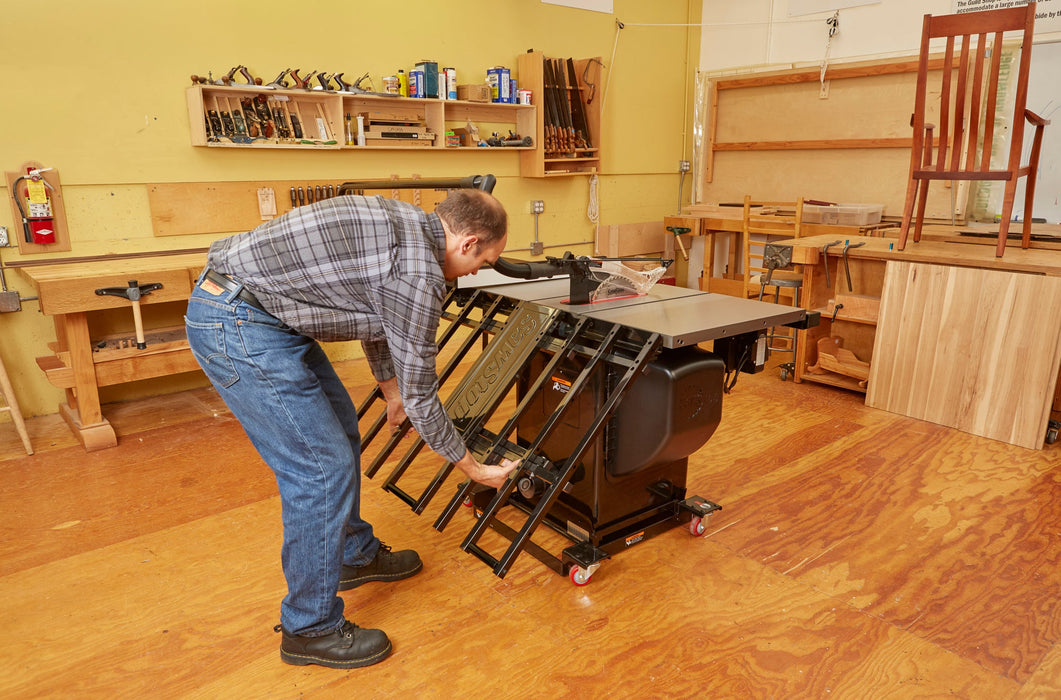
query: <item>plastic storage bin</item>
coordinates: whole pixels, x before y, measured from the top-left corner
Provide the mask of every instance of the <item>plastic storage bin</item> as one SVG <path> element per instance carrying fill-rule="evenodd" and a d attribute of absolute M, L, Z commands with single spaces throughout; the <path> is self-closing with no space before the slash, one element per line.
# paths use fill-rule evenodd
<path fill-rule="evenodd" d="M 812 223 L 862 226 L 877 224 L 881 221 L 884 205 L 878 204 L 848 204 L 826 205 L 814 205 L 806 204 L 803 209 L 803 223 Z"/>

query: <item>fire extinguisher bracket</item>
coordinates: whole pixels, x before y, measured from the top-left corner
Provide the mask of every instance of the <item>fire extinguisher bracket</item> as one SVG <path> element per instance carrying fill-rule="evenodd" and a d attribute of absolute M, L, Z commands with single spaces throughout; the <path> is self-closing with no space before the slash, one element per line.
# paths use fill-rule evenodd
<path fill-rule="evenodd" d="M 14 218 L 21 223 L 22 232 L 10 237 L 17 241 L 21 253 L 61 252 L 70 250 L 70 245 L 58 173 L 54 168 L 47 167 L 32 161 L 23 164 L 18 172 L 6 172 L 7 190 L 11 201 Z"/>

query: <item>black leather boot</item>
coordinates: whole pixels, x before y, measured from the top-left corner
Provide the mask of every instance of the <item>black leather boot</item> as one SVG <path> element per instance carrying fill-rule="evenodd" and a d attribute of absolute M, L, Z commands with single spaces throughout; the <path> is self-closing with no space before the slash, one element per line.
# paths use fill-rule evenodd
<path fill-rule="evenodd" d="M 342 565 L 338 590 L 343 591 L 351 589 L 372 581 L 395 581 L 413 576 L 421 570 L 423 565 L 419 556 L 414 550 L 405 550 L 393 552 L 389 546 L 381 543 L 380 547 L 374 559 L 367 564 L 360 566 Z"/>
<path fill-rule="evenodd" d="M 363 629 L 349 621 L 344 621 L 342 627 L 328 635 L 320 636 L 302 636 L 292 634 L 278 625 L 275 629 L 282 632 L 281 659 L 286 663 L 294 665 L 304 665 L 315 664 L 333 668 L 356 668 L 370 665 L 380 662 L 390 653 L 392 646 L 385 633 L 376 629 Z"/>

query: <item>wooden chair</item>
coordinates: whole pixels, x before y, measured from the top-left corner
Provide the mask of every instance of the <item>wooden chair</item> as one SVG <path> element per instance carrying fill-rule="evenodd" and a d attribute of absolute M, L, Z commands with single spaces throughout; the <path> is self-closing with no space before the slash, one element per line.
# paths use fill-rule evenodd
<path fill-rule="evenodd" d="M 21 413 L 10 381 L 1 357 L 0 360 L 0 413 L 8 412 L 22 441 L 27 454 L 33 455 L 33 449 L 27 431 L 23 417 Z"/>
<path fill-rule="evenodd" d="M 800 306 L 800 293 L 803 283 L 803 271 L 778 269 L 772 261 L 764 255 L 766 244 L 772 241 L 800 237 L 804 203 L 802 197 L 793 202 L 767 202 L 753 201 L 750 196 L 745 196 L 743 208 L 742 240 L 743 258 L 744 296 L 762 300 L 769 286 L 773 288 L 775 303 L 780 303 L 782 296 L 794 306 Z M 782 379 L 794 374 L 797 343 L 797 332 L 791 328 L 790 335 L 772 330 L 767 335 L 768 349 L 773 352 L 791 352 L 794 361 L 780 366 Z"/>
<path fill-rule="evenodd" d="M 769 271 L 764 263 L 764 245 L 774 240 L 800 237 L 803 212 L 803 198 L 792 202 L 775 202 L 753 201 L 749 195 L 744 197 L 742 229 L 744 296 L 762 298 L 764 290 L 763 282 Z M 781 295 L 781 289 L 796 290 L 802 283 L 802 273 L 775 269 L 770 276 L 770 285 L 775 287 L 777 295 Z M 783 294 L 788 298 L 794 294 Z"/>
<path fill-rule="evenodd" d="M 1006 245 L 1018 177 L 1027 176 L 1023 225 L 1022 248 L 1028 248 L 1030 241 L 1034 190 L 1044 127 L 1048 122 L 1026 109 L 1027 90 L 1036 2 L 1021 7 L 941 16 L 925 15 L 920 52 L 914 112 L 912 116 L 913 140 L 909 181 L 898 247 L 904 250 L 912 218 L 914 222 L 914 241 L 920 241 L 929 185 L 932 180 L 1004 180 L 1005 186 L 996 256 L 1002 256 Z M 1008 31 L 1023 33 L 1018 69 L 1010 74 L 1015 82 L 1015 109 L 1010 123 L 1009 148 L 1005 164 L 993 170 L 990 161 L 995 138 L 995 120 L 1000 76 L 1003 34 Z M 930 61 L 930 41 L 943 38 L 947 41 L 942 63 L 942 83 L 930 85 L 928 73 L 939 68 Z M 1026 122 L 1035 128 L 1028 166 L 1020 166 Z M 930 101 L 939 98 L 938 127 L 925 121 Z"/>

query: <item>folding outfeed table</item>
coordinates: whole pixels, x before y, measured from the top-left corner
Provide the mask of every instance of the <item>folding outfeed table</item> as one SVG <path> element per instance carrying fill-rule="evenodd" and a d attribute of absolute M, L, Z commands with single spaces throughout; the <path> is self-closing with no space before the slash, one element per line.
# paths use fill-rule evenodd
<path fill-rule="evenodd" d="M 460 546 L 489 565 L 502 578 L 523 550 L 579 585 L 586 584 L 605 558 L 674 527 L 686 525 L 694 536 L 704 533 L 703 519 L 722 506 L 686 493 L 687 457 L 705 444 L 720 422 L 723 388 L 737 372 L 760 372 L 766 361 L 765 335 L 772 325 L 813 326 L 818 318 L 802 309 L 656 284 L 646 295 L 587 304 L 571 304 L 572 280 L 560 278 L 452 290 L 445 301 L 439 346 L 453 351 L 440 373 L 440 385 L 447 387 L 456 367 L 480 344 L 484 348 L 444 403 L 470 450 L 480 462 L 496 463 L 503 458 L 522 460 L 505 485 L 497 491 L 464 479 L 433 523 L 442 532 L 463 505 L 474 504 L 478 517 Z M 425 444 L 418 436 L 385 477 L 383 487 L 421 514 L 454 469 L 445 463 L 417 496 L 398 485 Z M 530 539 L 542 522 L 572 541 L 558 556 Z M 389 459 L 408 429 L 408 423 L 375 456 L 364 472 L 371 479 Z M 510 542 L 499 557 L 485 550 L 479 540 L 490 527 Z M 514 389 L 517 406 L 508 418 L 497 415 L 499 406 Z M 373 441 L 385 421 L 385 409 L 364 434 L 363 445 Z M 501 510 L 524 519 L 518 529 L 499 520 Z M 358 409 L 363 417 L 380 394 L 377 389 Z M 696 346 L 713 340 L 713 353 Z M 458 341 L 460 327 L 471 331 Z"/>

